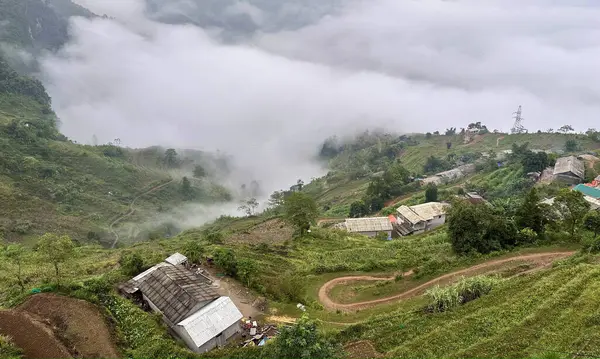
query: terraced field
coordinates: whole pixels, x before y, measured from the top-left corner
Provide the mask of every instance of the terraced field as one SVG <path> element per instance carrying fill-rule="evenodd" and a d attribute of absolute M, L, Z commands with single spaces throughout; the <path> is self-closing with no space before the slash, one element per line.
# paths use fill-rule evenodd
<path fill-rule="evenodd" d="M 555 358 L 600 357 L 600 304 L 597 300 L 600 296 L 600 268 L 597 264 L 561 264 L 548 271 L 543 271 L 506 281 L 488 295 L 445 313 L 427 314 L 420 310 L 424 305 L 422 297 L 399 304 L 397 311 L 376 317 L 347 329 L 342 333 L 350 341 L 366 340 L 372 343 L 377 351 L 395 357 L 550 357 Z"/>

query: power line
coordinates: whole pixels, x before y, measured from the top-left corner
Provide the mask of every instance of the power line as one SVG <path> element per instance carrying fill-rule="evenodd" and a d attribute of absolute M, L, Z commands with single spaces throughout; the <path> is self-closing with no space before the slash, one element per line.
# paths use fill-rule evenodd
<path fill-rule="evenodd" d="M 520 104 L 517 111 L 513 113 L 513 118 L 515 121 L 511 130 L 511 134 L 517 134 L 526 133 L 527 131 L 523 125 L 524 118 L 522 116 L 522 107 Z"/>

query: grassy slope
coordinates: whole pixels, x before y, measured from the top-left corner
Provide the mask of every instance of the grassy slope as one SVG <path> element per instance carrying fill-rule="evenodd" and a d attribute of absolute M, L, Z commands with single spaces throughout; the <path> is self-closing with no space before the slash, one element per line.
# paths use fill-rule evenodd
<path fill-rule="evenodd" d="M 600 354 L 600 340 L 599 313 L 595 298 L 600 292 L 599 278 L 600 268 L 595 264 L 582 264 L 568 263 L 550 270 L 505 282 L 488 295 L 448 312 L 439 314 L 426 314 L 417 311 L 425 304 L 422 297 L 399 304 L 395 312 L 375 317 L 366 322 L 347 330 L 346 340 L 367 339 L 373 342 L 378 350 L 394 357 L 545 357 L 573 357 L 577 352 L 587 357 Z"/>
<path fill-rule="evenodd" d="M 477 138 L 469 144 L 464 144 L 461 136 L 435 136 L 428 138 L 419 134 L 412 136 L 419 144 L 404 148 L 399 156 L 403 165 L 411 172 L 422 173 L 427 157 L 434 156 L 442 158 L 450 154 L 460 155 L 467 153 L 477 153 L 493 151 L 498 152 L 511 149 L 513 143 L 520 144 L 528 142 L 530 149 L 559 151 L 563 150 L 566 142 L 570 138 L 576 138 L 582 150 L 587 151 L 598 151 L 600 144 L 594 142 L 584 135 L 570 135 L 551 133 L 537 133 L 514 135 L 507 135 L 490 133 Z M 306 192 L 312 194 L 324 210 L 323 217 L 346 217 L 351 203 L 362 198 L 368 186 L 369 179 L 347 180 L 336 177 L 331 179 L 324 177 L 306 185 Z M 481 184 L 488 180 L 488 174 L 479 174 L 441 188 L 451 188 L 468 180 L 476 184 Z M 424 198 L 424 191 L 422 191 L 399 203 L 404 204 L 414 204 L 421 203 Z M 507 183 L 516 173 L 509 174 L 510 170 L 506 169 L 492 176 Z M 446 145 L 449 141 L 453 143 L 452 147 L 449 151 Z"/>
<path fill-rule="evenodd" d="M 107 231 L 109 223 L 117 216 L 128 211 L 129 204 L 137 194 L 171 179 L 170 175 L 164 171 L 146 166 L 136 166 L 128 161 L 133 157 L 125 154 L 121 157 L 107 157 L 101 147 L 79 145 L 66 141 L 44 140 L 29 142 L 13 138 L 2 131 L 0 135 L 0 145 L 4 158 L 4 166 L 0 166 L 0 229 L 7 240 L 26 239 L 48 231 L 69 234 L 78 240 L 85 240 L 89 231 L 97 232 L 105 243 L 113 237 Z M 2 94 L 0 98 L 0 126 L 5 127 L 12 121 L 17 121 L 23 129 L 24 124 L 50 121 L 49 115 L 41 115 L 41 105 L 25 96 Z M 179 192 L 179 182 L 175 181 L 163 190 L 141 198 L 136 202 L 137 218 L 142 219 L 148 214 L 156 212 L 159 208 L 166 209 L 183 202 Z M 47 170 L 52 171 L 51 177 L 42 174 Z M 156 157 L 147 161 L 156 163 Z"/>

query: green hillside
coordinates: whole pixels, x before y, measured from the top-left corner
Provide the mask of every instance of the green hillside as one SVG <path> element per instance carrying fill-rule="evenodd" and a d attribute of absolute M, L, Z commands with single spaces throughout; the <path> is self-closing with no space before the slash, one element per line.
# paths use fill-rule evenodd
<path fill-rule="evenodd" d="M 599 278 L 600 270 L 597 264 L 579 263 L 570 261 L 547 271 L 507 281 L 492 290 L 490 294 L 449 312 L 426 315 L 418 310 L 424 306 L 424 298 L 398 304 L 393 312 L 371 318 L 365 322 L 345 330 L 342 336 L 347 340 L 370 340 L 378 351 L 397 358 L 404 357 L 418 358 L 427 357 L 496 357 L 547 358 L 594 357 L 600 355 L 599 324 L 600 314 L 596 300 L 600 292 Z"/>
<path fill-rule="evenodd" d="M 147 152 L 121 148 L 114 145 L 86 146 L 72 143 L 57 131 L 55 114 L 50 109 L 50 101 L 40 82 L 15 74 L 4 62 L 0 62 L 0 71 L 3 79 L 0 83 L 0 201 L 0 234 L 8 240 L 26 240 L 46 232 L 66 233 L 79 241 L 98 241 L 102 243 L 111 243 L 114 235 L 108 231 L 110 223 L 119 215 L 127 212 L 132 201 L 137 195 L 163 183 L 171 183 L 159 191 L 140 198 L 136 202 L 136 216 L 133 221 L 144 221 L 150 215 L 188 201 L 207 203 L 228 199 L 227 191 L 207 180 L 193 182 L 193 193 L 189 196 L 181 194 L 181 175 L 171 176 L 170 170 L 180 170 L 186 166 L 193 166 L 194 159 L 183 161 L 174 168 L 168 168 L 163 165 L 164 149 Z M 150 233 L 141 233 L 141 238 L 147 238 Z M 208 163 L 212 163 L 210 157 L 206 156 Z"/>

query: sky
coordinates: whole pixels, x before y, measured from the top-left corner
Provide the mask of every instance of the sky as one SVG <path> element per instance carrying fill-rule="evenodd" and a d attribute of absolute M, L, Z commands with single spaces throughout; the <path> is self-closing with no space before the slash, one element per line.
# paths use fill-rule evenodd
<path fill-rule="evenodd" d="M 259 180 L 268 190 L 290 187 L 297 179 L 323 175 L 323 169 L 310 160 L 328 136 L 353 134 L 367 128 L 382 128 L 391 132 L 436 131 L 480 121 L 491 129 L 510 130 L 513 112 L 522 104 L 526 129 L 557 128 L 568 123 L 580 131 L 600 126 L 600 21 L 600 4 L 592 0 L 354 0 L 324 16 L 304 10 L 301 28 L 277 28 L 268 19 L 281 19 L 268 11 L 284 11 L 279 7 L 266 6 L 271 0 L 240 1 L 235 7 L 236 14 L 246 11 L 259 30 L 234 43 L 222 41 L 221 29 L 204 29 L 190 25 L 169 25 L 149 19 L 142 0 L 76 0 L 94 12 L 114 16 L 116 20 L 72 18 L 70 42 L 58 54 L 50 54 L 42 61 L 43 76 L 66 135 L 86 144 L 95 134 L 101 143 L 120 137 L 123 144 L 133 147 L 156 145 L 224 151 L 232 155 L 247 177 Z M 194 9 L 194 0 L 173 0 L 169 11 Z M 302 6 L 314 6 L 314 2 L 304 1 Z"/>

